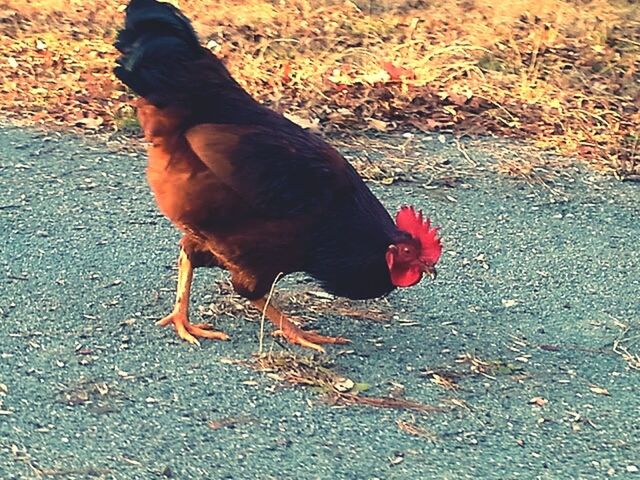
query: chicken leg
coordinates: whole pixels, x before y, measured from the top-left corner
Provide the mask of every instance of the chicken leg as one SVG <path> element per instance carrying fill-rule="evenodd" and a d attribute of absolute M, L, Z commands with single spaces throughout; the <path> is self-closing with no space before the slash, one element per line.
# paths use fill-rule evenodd
<path fill-rule="evenodd" d="M 198 337 L 222 340 L 226 340 L 230 337 L 222 332 L 212 330 L 212 326 L 205 324 L 190 324 L 188 317 L 188 312 L 190 295 L 190 291 L 193 275 L 193 267 L 192 263 L 184 249 L 181 248 L 178 261 L 178 279 L 176 299 L 175 305 L 172 313 L 155 323 L 161 326 L 173 324 L 179 337 L 193 344 L 199 345 Z"/>
<path fill-rule="evenodd" d="M 334 337 L 324 336 L 312 331 L 305 331 L 292 323 L 288 318 L 272 305 L 267 303 L 266 298 L 256 300 L 252 300 L 252 304 L 261 311 L 263 311 L 265 315 L 277 328 L 273 335 L 284 337 L 289 343 L 297 344 L 321 352 L 325 351 L 321 344 L 345 344 L 351 341 L 342 337 Z"/>

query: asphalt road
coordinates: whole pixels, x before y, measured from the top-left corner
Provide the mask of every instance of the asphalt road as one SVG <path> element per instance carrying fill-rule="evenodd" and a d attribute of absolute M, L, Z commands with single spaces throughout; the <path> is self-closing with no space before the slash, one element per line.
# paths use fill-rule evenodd
<path fill-rule="evenodd" d="M 488 140 L 467 145 L 469 158 L 486 168 L 453 182 L 439 174 L 428 179 L 373 189 L 391 210 L 406 202 L 422 205 L 443 228 L 445 247 L 437 281 L 395 293 L 388 299 L 392 313 L 385 322 L 340 317 L 330 311 L 314 316 L 313 326 L 326 334 L 350 337 L 351 346 L 328 348 L 336 370 L 348 378 L 373 386 L 365 395 L 397 395 L 444 408 L 443 412 L 424 414 L 359 406 L 331 406 L 311 389 L 288 386 L 243 364 L 258 348 L 258 324 L 238 316 L 215 318 L 215 324 L 233 337 L 229 342 L 205 342 L 200 349 L 179 341 L 171 330 L 155 327 L 153 322 L 168 312 L 173 302 L 177 233 L 157 212 L 144 178 L 144 156 L 119 152 L 70 136 L 3 126 L 0 139 L 0 478 L 209 479 L 538 479 L 640 478 L 640 374 L 622 355 L 640 352 L 640 186 L 573 171 L 570 176 L 557 178 L 550 188 L 496 175 L 489 167 L 496 159 L 528 154 L 509 145 Z M 450 140 L 414 139 L 413 155 L 425 162 L 450 163 L 453 172 L 471 168 Z M 224 274 L 210 271 L 197 273 L 192 308 L 217 302 L 212 287 Z M 314 287 L 290 281 L 282 286 L 283 291 Z M 233 427 L 211 428 L 228 418 L 240 422 Z M 433 380 L 451 379 L 457 387 L 448 389 Z M 405 139 L 389 137 L 390 146 Z"/>

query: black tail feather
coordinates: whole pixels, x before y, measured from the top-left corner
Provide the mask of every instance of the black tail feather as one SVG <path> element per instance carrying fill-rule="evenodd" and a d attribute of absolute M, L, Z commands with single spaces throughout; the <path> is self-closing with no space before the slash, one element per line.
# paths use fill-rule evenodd
<path fill-rule="evenodd" d="M 132 0 L 126 10 L 125 28 L 118 33 L 115 46 L 123 54 L 118 58 L 114 72 L 116 76 L 139 95 L 159 104 L 166 104 L 171 99 L 178 102 L 194 85 L 190 84 L 194 80 L 185 77 L 184 72 L 188 65 L 204 57 L 209 52 L 201 46 L 189 19 L 171 4 L 152 0 Z"/>
<path fill-rule="evenodd" d="M 212 52 L 200 45 L 199 40 L 188 18 L 173 5 L 155 0 L 131 0 L 126 10 L 125 26 L 118 34 L 115 45 L 122 54 L 117 60 L 114 72 L 117 77 L 137 94 L 159 107 L 174 106 L 191 113 L 192 121 L 205 121 L 245 123 L 254 122 L 284 122 L 285 120 L 256 102 L 232 77 L 224 65 Z"/>
<path fill-rule="evenodd" d="M 152 0 L 132 0 L 126 10 L 125 28 L 120 31 L 115 43 L 116 48 L 122 53 L 126 53 L 132 49 L 140 36 L 147 34 L 154 34 L 160 36 L 174 36 L 195 47 L 199 47 L 199 41 L 190 21 L 183 13 L 171 4 Z"/>

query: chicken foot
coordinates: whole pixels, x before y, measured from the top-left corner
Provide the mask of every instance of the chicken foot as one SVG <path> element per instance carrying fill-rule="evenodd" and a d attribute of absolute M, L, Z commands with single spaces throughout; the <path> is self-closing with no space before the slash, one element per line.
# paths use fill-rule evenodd
<path fill-rule="evenodd" d="M 230 337 L 222 332 L 213 330 L 211 325 L 205 324 L 190 324 L 188 317 L 188 312 L 191 286 L 193 277 L 193 267 L 192 263 L 184 249 L 181 248 L 178 260 L 178 280 L 175 307 L 171 313 L 157 322 L 155 324 L 162 326 L 173 324 L 177 334 L 181 338 L 193 344 L 199 345 L 198 337 L 221 340 L 226 340 Z"/>
<path fill-rule="evenodd" d="M 321 352 L 325 351 L 321 344 L 343 344 L 350 343 L 350 340 L 342 337 L 332 337 L 320 335 L 316 332 L 303 330 L 294 324 L 282 313 L 276 308 L 267 302 L 265 298 L 253 300 L 252 304 L 261 311 L 263 311 L 265 315 L 277 328 L 273 335 L 283 337 L 290 343 L 297 344 Z"/>

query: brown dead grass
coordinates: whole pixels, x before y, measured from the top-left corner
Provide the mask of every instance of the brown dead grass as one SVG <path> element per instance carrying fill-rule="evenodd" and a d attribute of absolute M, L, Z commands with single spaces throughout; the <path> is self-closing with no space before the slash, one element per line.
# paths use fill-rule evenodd
<path fill-rule="evenodd" d="M 312 356 L 302 356 L 286 351 L 264 353 L 256 356 L 251 366 L 267 375 L 274 380 L 290 384 L 311 387 L 323 395 L 325 400 L 335 406 L 347 406 L 356 405 L 387 409 L 407 410 L 422 413 L 432 413 L 445 411 L 444 407 L 424 404 L 413 400 L 395 396 L 385 396 L 381 397 L 363 395 L 362 392 L 368 389 L 369 385 L 355 382 L 338 374 L 331 366 L 327 358 Z"/>
<path fill-rule="evenodd" d="M 275 290 L 273 294 L 273 303 L 290 316 L 295 322 L 312 322 L 326 315 L 340 316 L 360 321 L 385 323 L 391 322 L 395 317 L 400 326 L 415 323 L 413 319 L 403 315 L 398 315 L 387 299 L 367 300 L 356 301 L 333 296 L 322 291 L 313 290 L 308 287 L 291 287 L 283 290 Z M 229 281 L 215 281 L 214 294 L 215 302 L 198 306 L 197 310 L 205 323 L 207 318 L 234 317 L 256 322 L 261 322 L 261 313 L 247 301 L 238 297 Z"/>
<path fill-rule="evenodd" d="M 614 340 L 612 347 L 614 352 L 622 358 L 626 363 L 628 368 L 633 370 L 640 371 L 640 321 L 629 321 L 624 323 L 614 318 L 614 325 L 621 330 L 619 334 Z"/>
<path fill-rule="evenodd" d="M 626 175 L 640 174 L 640 3 L 627 1 L 507 0 L 444 0 L 436 3 L 417 0 L 388 0 L 384 2 L 285 0 L 281 2 L 253 1 L 180 1 L 180 6 L 194 21 L 204 43 L 223 59 L 240 82 L 261 100 L 325 130 L 364 129 L 387 131 L 399 128 L 452 131 L 458 133 L 489 133 L 533 139 L 541 146 L 560 153 L 577 155 L 602 172 Z M 126 127 L 131 117 L 128 94 L 109 72 L 116 55 L 111 43 L 122 20 L 122 5 L 117 1 L 6 0 L 0 3 L 1 98 L 6 113 L 20 120 L 104 132 Z M 513 171 L 527 171 L 528 167 L 513 166 Z"/>

